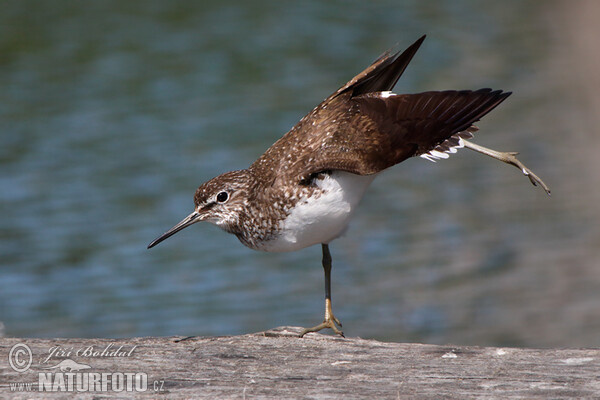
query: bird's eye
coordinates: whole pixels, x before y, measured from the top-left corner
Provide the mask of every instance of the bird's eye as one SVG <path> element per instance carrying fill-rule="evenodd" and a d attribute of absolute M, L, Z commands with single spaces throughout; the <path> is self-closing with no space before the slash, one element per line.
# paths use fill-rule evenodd
<path fill-rule="evenodd" d="M 224 191 L 218 194 L 216 198 L 217 202 L 222 203 L 226 202 L 228 198 L 228 193 Z"/>

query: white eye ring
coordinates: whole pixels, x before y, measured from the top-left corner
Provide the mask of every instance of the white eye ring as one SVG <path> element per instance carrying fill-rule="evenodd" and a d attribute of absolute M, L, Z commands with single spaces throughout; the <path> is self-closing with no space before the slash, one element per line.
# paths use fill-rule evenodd
<path fill-rule="evenodd" d="M 220 203 L 223 203 L 227 201 L 229 197 L 228 193 L 225 191 L 223 191 L 219 193 L 218 194 L 216 197 L 216 201 Z"/>

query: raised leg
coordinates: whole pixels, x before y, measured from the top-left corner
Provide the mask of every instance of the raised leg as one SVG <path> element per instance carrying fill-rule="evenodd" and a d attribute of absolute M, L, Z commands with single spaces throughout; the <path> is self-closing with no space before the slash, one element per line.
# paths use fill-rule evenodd
<path fill-rule="evenodd" d="M 323 253 L 322 264 L 324 269 L 325 281 L 325 312 L 324 321 L 320 324 L 313 327 L 304 329 L 299 336 L 302 337 L 307 333 L 312 332 L 317 332 L 323 329 L 328 328 L 332 329 L 337 334 L 344 337 L 343 332 L 336 326 L 342 327 L 341 323 L 334 315 L 332 311 L 331 294 L 331 277 L 332 259 L 329 251 L 328 244 L 322 244 L 322 255 Z"/>
<path fill-rule="evenodd" d="M 484 147 L 463 139 L 464 147 L 465 147 L 493 158 L 516 167 L 520 169 L 523 174 L 528 177 L 531 182 L 534 186 L 540 185 L 546 192 L 549 196 L 551 193 L 549 187 L 534 173 L 516 158 L 517 152 L 501 152 Z"/>

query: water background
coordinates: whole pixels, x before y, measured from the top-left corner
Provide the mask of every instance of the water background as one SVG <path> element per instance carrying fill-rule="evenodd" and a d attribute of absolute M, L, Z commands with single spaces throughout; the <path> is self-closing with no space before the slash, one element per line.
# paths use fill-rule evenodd
<path fill-rule="evenodd" d="M 514 95 L 481 122 L 477 143 L 497 149 L 521 151 L 521 159 L 554 189 L 551 199 L 511 167 L 467 150 L 436 164 L 414 158 L 385 172 L 373 183 L 346 236 L 332 243 L 334 309 L 347 335 L 393 341 L 518 346 L 600 346 L 600 202 L 598 38 L 599 7 L 592 1 L 569 7 L 570 2 L 489 2 L 455 1 L 289 2 L 152 2 L 7 1 L 0 12 L 0 316 L 6 336 L 45 337 L 114 337 L 180 335 L 230 335 L 259 331 L 282 325 L 311 326 L 322 320 L 323 280 L 319 246 L 287 254 L 258 253 L 242 246 L 235 238 L 208 224 L 197 224 L 149 251 L 147 243 L 192 211 L 194 189 L 205 180 L 229 170 L 246 167 L 320 101 L 391 46 L 406 47 L 424 33 L 429 36 L 396 87 L 397 92 L 490 87 L 513 91 Z"/>

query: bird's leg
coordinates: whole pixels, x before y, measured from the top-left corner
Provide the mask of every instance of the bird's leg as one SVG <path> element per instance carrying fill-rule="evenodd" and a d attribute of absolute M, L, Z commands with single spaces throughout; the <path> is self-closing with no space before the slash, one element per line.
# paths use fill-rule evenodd
<path fill-rule="evenodd" d="M 325 312 L 324 321 L 320 324 L 313 327 L 304 329 L 299 336 L 302 337 L 307 333 L 312 332 L 317 332 L 323 329 L 328 328 L 332 329 L 337 334 L 344 337 L 343 332 L 336 326 L 342 327 L 341 323 L 334 315 L 332 311 L 331 294 L 331 277 L 332 259 L 329 251 L 328 244 L 322 244 L 322 255 L 323 253 L 322 264 L 324 269 L 325 279 Z"/>
<path fill-rule="evenodd" d="M 502 152 L 490 149 L 462 139 L 465 147 L 493 158 L 516 167 L 520 169 L 523 174 L 528 177 L 531 182 L 534 186 L 540 185 L 546 192 L 549 196 L 551 193 L 549 187 L 535 174 L 515 157 L 519 152 Z"/>

